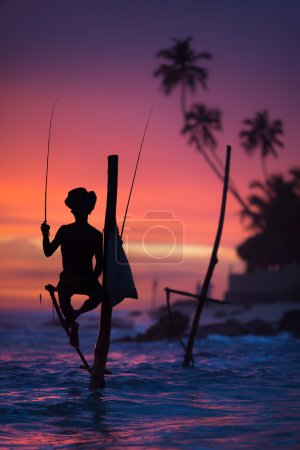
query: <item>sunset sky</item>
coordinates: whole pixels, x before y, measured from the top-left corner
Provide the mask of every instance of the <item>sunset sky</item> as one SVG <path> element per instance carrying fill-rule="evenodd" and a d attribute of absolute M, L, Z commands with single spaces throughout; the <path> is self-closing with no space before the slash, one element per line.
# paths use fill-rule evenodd
<path fill-rule="evenodd" d="M 289 168 L 299 164 L 299 128 L 300 106 L 299 86 L 300 72 L 300 2 L 296 0 L 193 0 L 94 0 L 1 0 L 0 5 L 0 70 L 1 218 L 0 256 L 1 308 L 39 308 L 38 296 L 46 282 L 56 284 L 60 270 L 60 254 L 47 260 L 42 253 L 40 225 L 44 219 L 44 186 L 49 120 L 53 102 L 58 99 L 53 120 L 49 176 L 48 219 L 52 238 L 60 225 L 72 221 L 72 215 L 63 203 L 68 191 L 74 187 L 83 186 L 98 193 L 98 201 L 89 223 L 102 230 L 105 210 L 108 154 L 119 154 L 118 221 L 122 220 L 139 147 L 149 111 L 153 104 L 153 113 L 144 145 L 129 212 L 131 230 L 125 238 L 129 240 L 128 253 L 140 298 L 139 303 L 132 300 L 125 301 L 120 308 L 148 308 L 151 304 L 151 287 L 154 279 L 158 280 L 157 304 L 164 298 L 163 288 L 167 286 L 192 291 L 203 278 L 215 236 L 219 213 L 222 185 L 202 158 L 180 133 L 182 126 L 178 89 L 166 98 L 160 89 L 160 81 L 152 76 L 159 62 L 155 55 L 158 50 L 172 45 L 172 38 L 182 39 L 191 36 L 195 50 L 212 52 L 213 60 L 202 63 L 209 70 L 208 91 L 198 89 L 196 95 L 188 97 L 188 103 L 200 102 L 223 110 L 223 130 L 217 134 L 219 156 L 224 159 L 226 144 L 232 145 L 232 175 L 243 196 L 247 196 L 249 183 L 254 179 L 263 180 L 259 154 L 248 157 L 241 148 L 238 136 L 244 118 L 252 118 L 257 111 L 268 109 L 272 120 L 279 118 L 284 122 L 284 147 L 278 160 L 270 158 L 267 163 L 270 172 L 286 172 Z M 213 278 L 213 295 L 221 297 L 226 287 L 228 271 L 243 271 L 243 266 L 235 254 L 235 248 L 247 234 L 240 223 L 238 215 L 239 205 L 230 194 L 219 256 L 220 261 Z M 149 255 L 171 250 L 168 229 L 176 236 L 174 251 L 162 264 L 152 260 L 146 264 L 140 264 L 139 254 L 144 233 L 157 222 L 166 233 L 147 235 Z M 43 308 L 51 307 L 45 299 Z"/>

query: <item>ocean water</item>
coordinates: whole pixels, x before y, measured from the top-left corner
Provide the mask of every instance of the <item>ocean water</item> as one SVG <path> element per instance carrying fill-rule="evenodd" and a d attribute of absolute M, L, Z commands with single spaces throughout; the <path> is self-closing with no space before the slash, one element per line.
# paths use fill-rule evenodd
<path fill-rule="evenodd" d="M 300 449 L 300 341 L 287 334 L 271 337 L 246 336 L 231 338 L 213 335 L 196 343 L 194 368 L 182 368 L 182 350 L 176 342 L 130 343 L 114 342 L 115 338 L 128 334 L 132 334 L 146 326 L 145 316 L 134 317 L 122 312 L 113 330 L 108 366 L 114 373 L 106 378 L 106 389 L 92 392 L 88 389 L 89 375 L 79 367 L 80 362 L 62 329 L 52 323 L 50 313 L 4 313 L 0 320 L 1 341 L 0 449 L 24 448 L 31 449 L 132 449 L 263 449 Z M 97 334 L 97 316 L 82 318 L 80 329 L 81 347 L 91 364 L 93 356 L 93 349 Z"/>

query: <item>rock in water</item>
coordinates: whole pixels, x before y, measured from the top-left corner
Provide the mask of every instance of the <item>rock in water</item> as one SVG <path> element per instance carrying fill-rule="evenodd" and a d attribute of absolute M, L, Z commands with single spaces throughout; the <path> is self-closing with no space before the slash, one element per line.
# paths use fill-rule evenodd
<path fill-rule="evenodd" d="M 299 337 L 300 337 L 300 310 L 292 310 L 294 311 L 289 311 L 284 314 L 283 314 L 282 318 L 279 323 L 279 330 L 282 331 L 286 331 L 291 332 L 294 336 Z"/>
<path fill-rule="evenodd" d="M 171 322 L 170 316 L 166 314 L 159 318 L 158 322 L 150 327 L 142 334 L 137 337 L 137 341 L 147 341 L 167 339 L 175 339 L 178 335 L 182 335 L 189 323 L 189 318 L 185 315 L 175 310 L 172 315 L 173 319 Z"/>

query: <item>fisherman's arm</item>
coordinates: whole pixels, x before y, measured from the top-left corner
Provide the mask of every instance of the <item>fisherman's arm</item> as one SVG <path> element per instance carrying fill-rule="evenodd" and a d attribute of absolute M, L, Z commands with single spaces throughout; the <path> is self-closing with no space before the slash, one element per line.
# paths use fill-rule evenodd
<path fill-rule="evenodd" d="M 61 243 L 61 227 L 58 231 L 55 237 L 51 243 L 49 238 L 50 230 L 50 226 L 45 222 L 43 222 L 41 226 L 41 230 L 43 235 L 43 247 L 44 253 L 46 257 L 50 257 L 57 249 Z"/>
<path fill-rule="evenodd" d="M 103 270 L 103 264 L 104 260 L 103 251 L 103 241 L 102 234 L 100 234 L 99 240 L 97 243 L 95 253 L 95 258 L 96 262 L 94 270 L 94 274 L 97 279 L 101 274 Z"/>

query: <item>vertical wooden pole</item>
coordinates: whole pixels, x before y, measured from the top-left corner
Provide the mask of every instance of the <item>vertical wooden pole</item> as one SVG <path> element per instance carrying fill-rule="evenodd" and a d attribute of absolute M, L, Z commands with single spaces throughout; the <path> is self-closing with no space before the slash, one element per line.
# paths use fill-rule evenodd
<path fill-rule="evenodd" d="M 225 171 L 223 191 L 222 198 L 221 208 L 218 227 L 210 261 L 201 292 L 197 305 L 191 328 L 187 346 L 186 349 L 183 363 L 183 367 L 188 367 L 192 359 L 192 353 L 194 342 L 196 335 L 200 318 L 211 280 L 215 266 L 218 261 L 217 254 L 222 232 L 225 214 L 228 187 L 230 164 L 231 147 L 227 145 Z"/>
<path fill-rule="evenodd" d="M 112 308 L 108 300 L 107 293 L 107 267 L 108 245 L 109 233 L 115 231 L 116 227 L 116 209 L 117 197 L 118 175 L 118 155 L 110 155 L 108 158 L 108 173 L 107 196 L 104 232 L 104 258 L 103 283 L 104 297 L 102 301 L 100 322 L 99 327 L 99 331 L 95 347 L 94 360 L 90 388 L 94 389 L 105 386 L 104 375 L 109 349 L 111 328 Z"/>

